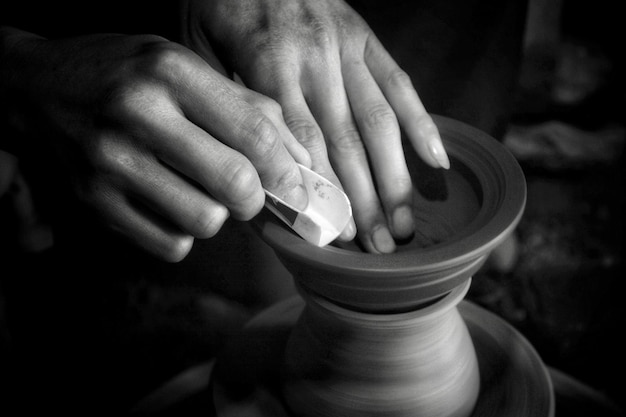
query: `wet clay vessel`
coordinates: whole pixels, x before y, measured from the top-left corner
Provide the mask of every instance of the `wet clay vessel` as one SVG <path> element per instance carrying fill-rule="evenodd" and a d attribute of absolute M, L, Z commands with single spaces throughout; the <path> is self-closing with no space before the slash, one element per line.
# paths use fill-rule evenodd
<path fill-rule="evenodd" d="M 306 242 L 269 213 L 258 216 L 255 222 L 258 233 L 274 250 L 280 260 L 292 274 L 301 296 L 281 317 L 271 313 L 251 324 L 218 362 L 213 382 L 218 416 L 248 415 L 299 416 L 305 417 L 396 416 L 462 417 L 486 413 L 485 401 L 516 402 L 515 395 L 498 399 L 498 389 L 506 389 L 506 380 L 493 387 L 493 379 L 481 377 L 493 373 L 480 359 L 482 350 L 496 349 L 486 341 L 490 332 L 503 335 L 502 324 L 490 329 L 480 328 L 482 309 L 473 310 L 474 329 L 468 328 L 467 321 L 458 307 L 471 284 L 471 277 L 482 265 L 493 249 L 511 233 L 521 218 L 526 200 L 525 180 L 518 163 L 501 144 L 484 133 L 460 122 L 434 115 L 451 162 L 450 171 L 427 167 L 406 144 L 406 155 L 414 185 L 414 214 L 416 233 L 412 238 L 399 244 L 397 253 L 385 255 L 365 254 L 356 243 L 335 243 L 321 248 Z M 524 403 L 530 398 L 534 403 L 529 407 L 500 408 L 501 416 L 550 416 L 553 408 L 549 380 L 541 362 L 520 335 L 506 342 L 520 344 L 532 360 L 511 369 L 534 376 L 527 387 L 517 390 Z M 253 342 L 255 351 L 244 347 Z M 520 359 L 509 357 L 511 363 Z"/>
<path fill-rule="evenodd" d="M 355 243 L 344 245 L 335 244 L 321 248 L 312 247 L 269 215 L 257 217 L 261 236 L 270 245 L 301 287 L 341 305 L 361 311 L 376 312 L 408 311 L 437 298 L 464 282 L 480 267 L 494 247 L 504 240 L 517 224 L 523 212 L 526 196 L 525 178 L 517 161 L 499 142 L 473 127 L 448 118 L 433 116 L 438 127 L 451 162 L 450 170 L 430 168 L 418 158 L 409 145 L 405 144 L 406 156 L 414 186 L 414 215 L 416 232 L 412 239 L 399 245 L 396 253 L 385 255 L 374 255 L 361 251 Z"/>

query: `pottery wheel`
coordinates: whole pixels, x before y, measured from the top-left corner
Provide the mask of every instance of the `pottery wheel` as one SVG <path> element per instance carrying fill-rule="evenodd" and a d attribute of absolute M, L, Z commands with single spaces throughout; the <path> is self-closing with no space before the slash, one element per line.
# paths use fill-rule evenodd
<path fill-rule="evenodd" d="M 552 384 L 547 369 L 530 343 L 513 327 L 492 313 L 468 301 L 461 301 L 458 308 L 469 329 L 476 351 L 481 377 L 481 390 L 472 417 L 552 417 L 554 413 L 554 397 Z M 211 388 L 218 417 L 294 417 L 288 412 L 281 399 L 278 389 L 279 369 L 286 342 L 291 330 L 304 307 L 304 302 L 297 296 L 272 306 L 251 320 L 240 335 L 234 339 L 217 361 L 211 380 Z"/>

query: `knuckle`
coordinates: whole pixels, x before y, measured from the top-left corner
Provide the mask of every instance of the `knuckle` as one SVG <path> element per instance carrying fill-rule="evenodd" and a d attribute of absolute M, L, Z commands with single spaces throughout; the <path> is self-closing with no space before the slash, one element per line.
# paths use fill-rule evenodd
<path fill-rule="evenodd" d="M 261 209 L 264 203 L 264 195 L 259 185 L 258 175 L 255 169 L 249 163 L 239 162 L 232 163 L 230 169 L 225 169 L 224 187 L 228 194 L 228 200 L 226 205 L 231 208 L 234 217 L 241 220 L 248 220 L 255 216 Z"/>
<path fill-rule="evenodd" d="M 321 49 L 329 49 L 333 42 L 332 32 L 330 28 L 328 23 L 324 20 L 317 18 L 312 18 L 309 23 L 310 25 L 312 37 L 311 37 L 315 45 Z"/>
<path fill-rule="evenodd" d="M 251 118 L 250 122 L 250 130 L 249 135 L 252 146 L 252 151 L 255 156 L 265 160 L 270 158 L 275 154 L 278 149 L 279 141 L 277 132 L 272 122 L 265 116 L 259 113 Z"/>
<path fill-rule="evenodd" d="M 412 88 L 412 83 L 409 75 L 403 70 L 399 68 L 395 68 L 388 74 L 387 79 L 387 83 L 390 87 L 397 88 L 401 89 Z"/>
<path fill-rule="evenodd" d="M 275 100 L 271 98 L 264 95 L 252 92 L 248 101 L 251 105 L 260 110 L 267 115 L 282 116 L 282 106 Z"/>
<path fill-rule="evenodd" d="M 437 131 L 437 127 L 430 115 L 426 114 L 423 114 L 417 118 L 415 122 L 421 131 L 431 133 L 429 132 Z"/>
<path fill-rule="evenodd" d="M 332 138 L 331 142 L 334 149 L 338 152 L 342 154 L 351 154 L 349 155 L 365 154 L 365 150 L 360 136 L 358 130 L 351 128 L 346 130 L 340 134 Z"/>
<path fill-rule="evenodd" d="M 385 201 L 385 205 L 393 207 L 406 203 L 411 203 L 413 185 L 410 176 L 406 175 L 398 175 L 392 180 L 393 187 L 381 187 L 380 193 L 383 201 Z"/>
<path fill-rule="evenodd" d="M 107 137 L 102 137 L 94 143 L 94 151 L 92 154 L 92 162 L 97 171 L 103 174 L 111 177 L 120 176 L 124 176 L 128 173 L 141 171 L 145 165 L 144 161 L 134 153 L 128 150 L 126 146 L 121 146 Z"/>
<path fill-rule="evenodd" d="M 262 99 L 261 106 L 268 114 L 270 114 L 283 117 L 282 116 L 282 106 L 275 100 L 268 97 L 262 96 L 261 95 Z"/>
<path fill-rule="evenodd" d="M 251 194 L 255 183 L 256 172 L 254 170 L 250 165 L 241 161 L 236 157 L 229 165 L 224 174 L 224 182 L 226 189 L 230 191 L 235 196 L 235 200 L 239 200 L 243 196 Z"/>
<path fill-rule="evenodd" d="M 366 110 L 365 116 L 363 119 L 364 127 L 366 129 L 378 132 L 388 132 L 395 127 L 396 123 L 397 123 L 395 115 L 391 109 L 387 105 L 379 104 Z"/>
<path fill-rule="evenodd" d="M 296 172 L 292 170 L 288 170 L 273 178 L 270 181 L 266 186 L 272 190 L 289 190 L 294 188 L 300 184 L 300 179 Z"/>
<path fill-rule="evenodd" d="M 287 54 L 292 53 L 293 47 L 290 42 L 292 42 L 287 34 L 279 32 L 272 32 L 265 36 L 261 37 L 254 40 L 254 49 L 263 52 L 252 57 L 252 62 L 256 65 L 260 65 L 266 69 L 270 69 L 274 68 L 276 63 Z"/>
<path fill-rule="evenodd" d="M 111 86 L 103 101 L 102 111 L 103 117 L 113 120 L 123 121 L 131 119 L 135 115 L 142 106 L 141 82 L 137 79 L 134 79 L 130 82 L 118 82 Z"/>
<path fill-rule="evenodd" d="M 150 42 L 140 44 L 127 65 L 121 67 L 118 76 L 110 77 L 107 81 L 106 93 L 102 104 L 104 117 L 115 118 L 127 120 L 152 106 L 152 98 L 156 92 L 153 84 L 168 84 L 173 80 L 182 78 L 188 66 L 188 56 L 181 47 L 173 43 L 165 41 L 158 41 L 159 37 L 150 35 L 154 40 Z"/>
<path fill-rule="evenodd" d="M 137 72 L 151 78 L 164 79 L 169 79 L 180 75 L 187 62 L 187 55 L 182 48 L 175 44 L 157 36 L 150 37 L 151 41 L 143 43 L 136 53 L 134 67 Z"/>
<path fill-rule="evenodd" d="M 103 126 L 111 127 L 115 129 L 124 129 L 130 132 L 137 133 L 142 131 L 144 127 L 150 124 L 152 118 L 154 118 L 157 107 L 156 103 L 159 98 L 159 92 L 155 90 L 145 78 L 135 76 L 119 82 L 109 87 L 107 94 L 103 96 L 101 111 L 99 119 L 95 121 Z"/>
<path fill-rule="evenodd" d="M 321 131 L 317 125 L 305 119 L 291 119 L 287 121 L 287 125 L 299 142 L 308 149 L 315 148 L 319 142 L 323 142 L 323 137 Z"/>

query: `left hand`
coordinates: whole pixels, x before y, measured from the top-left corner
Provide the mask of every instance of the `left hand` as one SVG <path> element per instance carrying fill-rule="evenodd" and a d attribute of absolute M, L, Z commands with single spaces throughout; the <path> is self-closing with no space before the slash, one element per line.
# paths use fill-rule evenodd
<path fill-rule="evenodd" d="M 413 234 L 412 186 L 401 142 L 400 126 L 404 129 L 416 151 L 425 162 L 434 167 L 449 167 L 449 162 L 436 127 L 420 100 L 408 76 L 395 62 L 362 18 L 341 0 L 188 0 L 183 18 L 183 36 L 185 44 L 210 60 L 212 47 L 228 72 L 235 72 L 247 87 L 273 98 L 282 106 L 284 119 L 294 135 L 310 151 L 312 168 L 344 189 L 352 202 L 359 239 L 367 251 L 375 253 L 389 253 L 396 249 L 394 238 L 404 238 Z M 344 231 L 344 239 L 353 237 Z"/>

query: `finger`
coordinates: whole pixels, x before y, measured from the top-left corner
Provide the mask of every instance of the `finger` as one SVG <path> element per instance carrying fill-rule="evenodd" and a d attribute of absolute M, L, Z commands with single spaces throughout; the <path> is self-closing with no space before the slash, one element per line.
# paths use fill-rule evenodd
<path fill-rule="evenodd" d="M 155 107 L 151 113 L 138 112 L 128 108 L 127 113 L 136 112 L 130 116 L 137 127 L 133 133 L 135 137 L 143 141 L 144 151 L 153 154 L 167 165 L 187 178 L 187 180 L 197 184 L 215 200 L 226 206 L 235 218 L 242 220 L 249 220 L 261 210 L 266 200 L 257 171 L 246 157 L 216 139 L 204 130 L 187 120 L 176 106 L 165 97 L 150 97 L 150 103 Z M 117 150 L 110 150 L 107 152 L 115 154 Z"/>
<path fill-rule="evenodd" d="M 412 210 L 412 188 L 410 175 L 406 163 L 402 146 L 400 131 L 395 115 L 363 61 L 356 58 L 344 61 L 343 68 L 345 84 L 351 107 L 362 138 L 366 146 L 376 181 L 378 194 L 383 205 L 393 236 L 400 239 L 409 237 L 413 232 L 414 228 Z"/>
<path fill-rule="evenodd" d="M 279 135 L 288 151 L 298 163 L 307 167 L 310 168 L 312 163 L 310 155 L 306 149 L 294 136 L 287 126 L 282 114 L 282 110 L 276 111 L 269 111 L 263 112 L 267 115 L 277 128 Z M 281 107 L 277 104 L 276 104 L 279 108 Z"/>
<path fill-rule="evenodd" d="M 187 68 L 176 68 L 182 72 L 171 77 L 177 84 L 176 92 L 182 110 L 186 117 L 214 137 L 247 157 L 256 169 L 265 188 L 299 208 L 304 209 L 308 202 L 301 175 L 295 160 L 289 153 L 274 124 L 267 116 L 244 100 L 233 87 L 234 83 L 214 71 L 198 58 L 197 62 L 192 62 L 193 67 L 191 71 Z"/>
<path fill-rule="evenodd" d="M 311 76 L 311 85 L 324 86 L 324 88 L 311 88 L 308 98 L 312 112 L 320 124 L 326 140 L 330 159 L 353 205 L 355 219 L 360 240 L 369 252 L 388 253 L 395 251 L 395 244 L 388 228 L 384 213 L 378 197 L 369 166 L 366 150 L 353 119 L 344 86 L 338 59 L 330 57 L 327 62 L 329 66 L 322 79 L 317 72 Z"/>
<path fill-rule="evenodd" d="M 408 75 L 401 69 L 374 35 L 369 36 L 365 49 L 365 61 L 372 75 L 378 84 L 397 116 L 400 123 L 405 130 L 415 150 L 425 162 L 434 167 L 441 167 L 448 169 L 450 164 L 439 134 L 438 130 L 431 117 L 426 111 Z"/>
<path fill-rule="evenodd" d="M 299 85 L 293 79 L 290 83 L 286 81 L 281 85 L 285 86 L 278 98 L 283 107 L 285 120 L 290 129 L 299 142 L 302 143 L 307 150 L 311 158 L 311 166 L 313 170 L 328 179 L 341 189 L 345 191 L 342 183 L 337 176 L 330 162 L 328 155 L 328 151 L 323 133 L 316 120 L 310 110 Z M 351 219 L 337 239 L 345 241 L 353 240 L 357 232 L 357 228 L 354 218 Z"/>
<path fill-rule="evenodd" d="M 183 259 L 189 252 L 193 245 L 194 238 L 160 216 L 158 216 L 144 205 L 140 205 L 108 187 L 102 187 L 103 191 L 100 200 L 96 202 L 96 206 L 111 227 L 137 246 L 160 259 L 170 262 L 177 262 Z"/>
<path fill-rule="evenodd" d="M 272 71 L 258 71 L 248 75 L 245 82 L 253 89 L 275 99 L 280 104 L 282 111 L 282 118 L 297 141 L 307 152 L 310 162 L 306 165 L 332 182 L 341 189 L 343 188 L 332 167 L 329 160 L 326 146 L 322 132 L 310 111 L 300 86 L 300 72 L 291 68 L 287 64 L 276 67 L 272 56 L 265 56 L 263 68 L 272 68 Z M 356 232 L 356 226 L 352 217 L 337 239 L 347 241 L 354 239 Z M 298 57 L 290 56 L 294 61 Z"/>
<path fill-rule="evenodd" d="M 263 112 L 274 124 L 284 145 L 293 157 L 298 163 L 311 169 L 311 157 L 307 150 L 294 136 L 287 126 L 283 115 L 282 106 L 276 101 L 266 96 L 236 84 L 234 88 L 238 90 L 242 97 L 246 97 L 246 101 Z"/>
<path fill-rule="evenodd" d="M 341 187 L 338 179 L 330 164 L 323 134 L 317 122 L 311 113 L 302 91 L 300 83 L 301 73 L 290 65 L 280 65 L 276 58 L 270 55 L 261 59 L 260 70 L 246 75 L 246 79 L 242 81 L 252 89 L 273 99 L 281 106 L 281 114 L 291 134 L 296 140 L 307 152 L 311 161 L 311 167 L 317 172 Z M 285 52 L 282 62 L 297 61 L 299 58 L 295 52 Z"/>
<path fill-rule="evenodd" d="M 183 231 L 188 233 L 197 238 L 209 238 L 214 236 L 221 228 L 229 216 L 228 209 L 197 186 L 158 160 L 152 154 L 147 154 L 126 152 L 122 163 L 118 163 L 119 184 L 126 194 L 141 202 L 151 210 L 165 218 Z"/>

